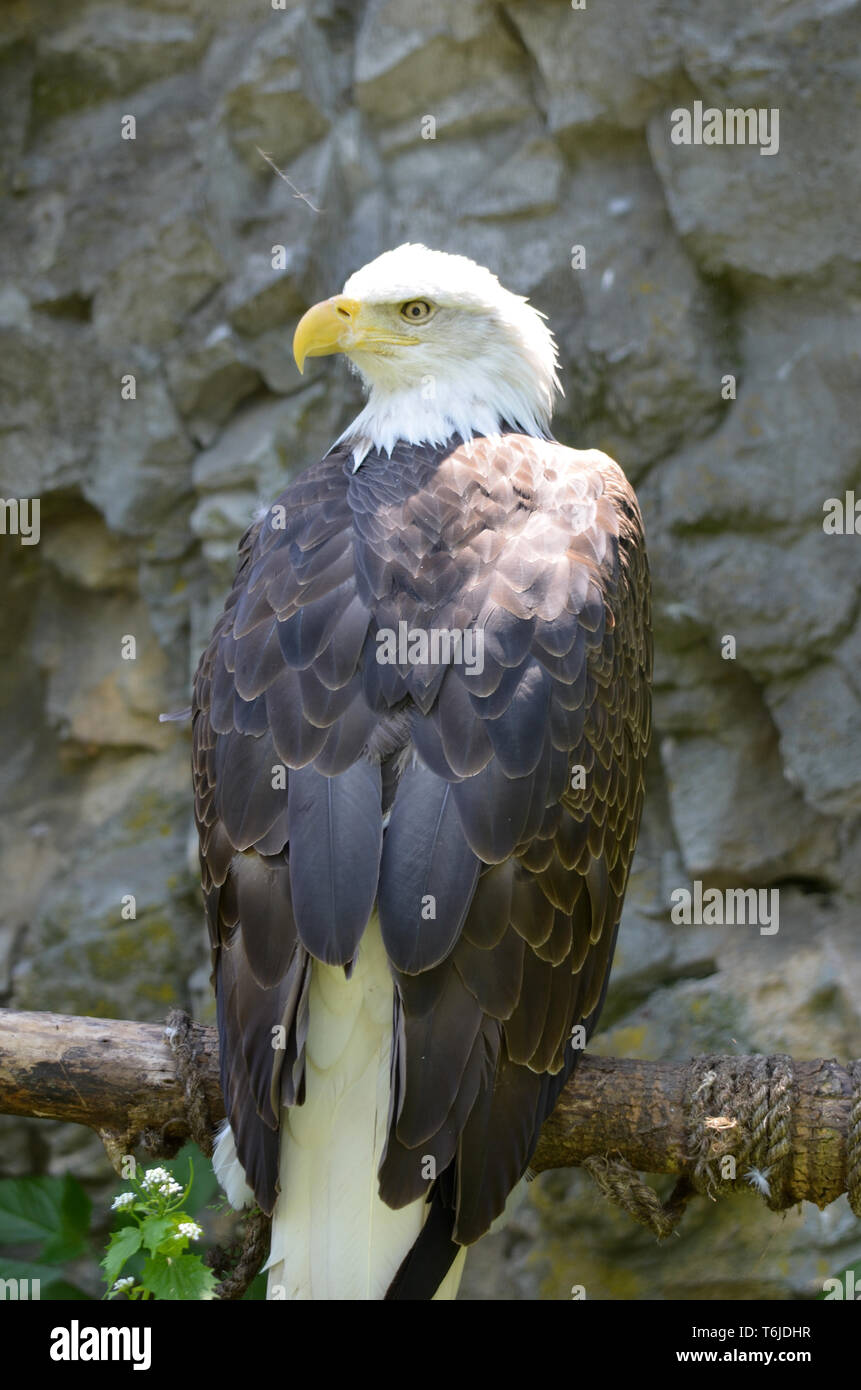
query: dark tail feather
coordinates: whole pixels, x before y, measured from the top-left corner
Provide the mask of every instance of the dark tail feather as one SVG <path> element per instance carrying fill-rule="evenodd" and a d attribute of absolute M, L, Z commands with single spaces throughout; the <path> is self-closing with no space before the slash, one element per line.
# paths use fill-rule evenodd
<path fill-rule="evenodd" d="M 462 1247 L 452 1239 L 454 1223 L 453 1168 L 452 1164 L 437 1182 L 426 1221 L 419 1236 L 402 1262 L 385 1295 L 386 1300 L 428 1301 L 432 1299 Z"/>

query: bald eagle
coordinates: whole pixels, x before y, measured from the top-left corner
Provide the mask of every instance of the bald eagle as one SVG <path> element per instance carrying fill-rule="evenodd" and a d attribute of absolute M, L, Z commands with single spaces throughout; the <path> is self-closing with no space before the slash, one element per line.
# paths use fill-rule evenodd
<path fill-rule="evenodd" d="M 326 455 L 294 480 L 242 537 L 234 586 L 195 675 L 193 709 L 193 770 L 204 896 L 213 954 L 226 1121 L 213 1160 L 228 1199 L 239 1208 L 254 1201 L 273 1218 L 268 1297 L 295 1299 L 455 1298 L 466 1248 L 486 1232 L 527 1170 L 538 1137 L 602 1007 L 641 810 L 650 721 L 649 581 L 640 512 L 626 476 L 605 453 L 565 448 L 549 432 L 558 369 L 555 342 L 542 314 L 469 259 L 406 244 L 373 260 L 300 320 L 293 341 L 298 368 L 310 357 L 345 352 L 368 388 L 367 405 Z"/>

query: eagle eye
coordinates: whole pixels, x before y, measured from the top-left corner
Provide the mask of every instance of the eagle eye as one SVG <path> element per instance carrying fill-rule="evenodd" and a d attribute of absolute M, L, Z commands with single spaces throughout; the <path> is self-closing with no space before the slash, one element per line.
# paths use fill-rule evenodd
<path fill-rule="evenodd" d="M 400 309 L 401 316 L 408 321 L 414 323 L 426 321 L 431 315 L 433 311 L 431 304 L 427 300 L 417 299 L 403 303 Z"/>

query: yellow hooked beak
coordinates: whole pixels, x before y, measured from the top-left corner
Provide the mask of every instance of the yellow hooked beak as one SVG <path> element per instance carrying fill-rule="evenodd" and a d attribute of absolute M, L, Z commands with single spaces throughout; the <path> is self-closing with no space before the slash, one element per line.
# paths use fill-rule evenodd
<path fill-rule="evenodd" d="M 358 301 L 341 296 L 334 296 L 315 305 L 304 314 L 296 328 L 293 341 L 293 353 L 299 372 L 303 373 L 305 358 L 327 355 L 358 346 L 355 325 L 361 306 Z"/>
<path fill-rule="evenodd" d="M 381 346 L 415 344 L 421 340 L 412 335 L 392 332 L 372 306 L 363 306 L 360 301 L 341 295 L 337 295 L 315 305 L 306 312 L 297 325 L 293 341 L 293 353 L 299 372 L 303 373 L 305 360 L 310 357 L 325 356 L 341 351 L 348 353 L 358 350 L 371 350 Z"/>

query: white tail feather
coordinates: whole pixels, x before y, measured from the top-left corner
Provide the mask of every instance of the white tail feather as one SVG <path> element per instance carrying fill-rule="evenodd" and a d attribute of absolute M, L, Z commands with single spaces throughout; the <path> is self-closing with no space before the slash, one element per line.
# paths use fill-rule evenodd
<path fill-rule="evenodd" d="M 230 1204 L 235 1210 L 241 1210 L 254 1204 L 254 1195 L 247 1183 L 244 1171 L 237 1157 L 233 1135 L 229 1122 L 225 1120 L 218 1131 L 212 1157 L 212 1162 L 216 1177 Z"/>
<path fill-rule="evenodd" d="M 310 993 L 309 1029 L 306 1044 L 306 1103 L 283 1112 L 280 1163 L 281 1191 L 273 1215 L 267 1298 L 296 1300 L 382 1300 L 393 1276 L 421 1230 L 428 1209 L 423 1199 L 396 1212 L 379 1199 L 377 1174 L 385 1142 L 388 1119 L 393 998 L 393 984 L 375 912 L 365 932 L 353 975 L 347 981 L 342 968 L 313 963 Z M 245 1205 L 251 1196 L 235 1153 L 232 1132 L 226 1125 L 219 1135 L 213 1160 L 217 1177 L 233 1206 Z M 461 1252 L 436 1294 L 436 1299 L 455 1299 L 466 1251 Z"/>

